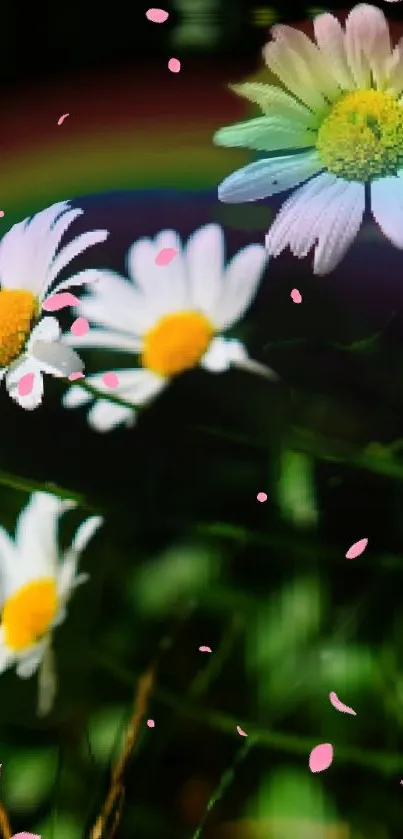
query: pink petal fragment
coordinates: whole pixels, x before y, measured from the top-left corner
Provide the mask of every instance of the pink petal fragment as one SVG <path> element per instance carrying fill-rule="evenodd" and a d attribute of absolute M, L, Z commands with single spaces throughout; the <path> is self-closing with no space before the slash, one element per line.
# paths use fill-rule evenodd
<path fill-rule="evenodd" d="M 68 306 L 75 305 L 79 302 L 78 298 L 74 295 L 69 292 L 62 292 L 64 293 L 55 294 L 44 300 L 42 304 L 42 308 L 46 311 L 57 311 Z"/>
<path fill-rule="evenodd" d="M 352 715 L 356 715 L 356 712 L 350 707 L 344 704 L 338 697 L 336 693 L 332 691 L 329 695 L 330 701 L 333 706 L 339 711 L 343 713 L 351 714 Z"/>
<path fill-rule="evenodd" d="M 75 381 L 78 379 L 83 378 L 85 377 L 83 373 L 81 372 L 77 372 L 69 375 L 68 378 L 71 381 Z"/>
<path fill-rule="evenodd" d="M 345 555 L 347 559 L 353 559 L 361 555 L 365 550 L 368 544 L 368 538 L 363 538 L 352 545 L 349 549 Z"/>
<path fill-rule="evenodd" d="M 159 266 L 164 266 L 169 264 L 179 251 L 174 248 L 164 248 L 160 250 L 155 259 L 155 263 Z"/>
<path fill-rule="evenodd" d="M 62 125 L 62 124 L 66 118 L 71 114 L 68 113 L 66 113 L 59 117 L 57 124 L 58 126 Z"/>
<path fill-rule="evenodd" d="M 41 839 L 41 835 L 34 834 L 27 832 L 24 831 L 13 835 L 10 839 Z"/>
<path fill-rule="evenodd" d="M 78 317 L 74 322 L 71 327 L 71 333 L 77 337 L 81 336 L 85 334 L 89 331 L 89 324 L 87 320 L 82 317 Z"/>
<path fill-rule="evenodd" d="M 267 501 L 267 494 L 263 492 L 259 492 L 257 495 L 257 500 L 262 503 L 266 501 Z"/>
<path fill-rule="evenodd" d="M 171 72 L 175 73 L 179 73 L 181 69 L 181 63 L 178 59 L 174 58 L 171 58 L 168 62 L 168 68 Z"/>
<path fill-rule="evenodd" d="M 299 304 L 302 302 L 302 296 L 298 289 L 295 288 L 291 291 L 290 296 L 294 303 Z"/>
<path fill-rule="evenodd" d="M 5 214 L 3 210 L 0 210 L 0 218 L 4 217 Z"/>
<path fill-rule="evenodd" d="M 201 646 L 197 649 L 202 652 L 206 652 L 211 653 L 212 651 L 212 649 L 208 646 Z"/>
<path fill-rule="evenodd" d="M 314 747 L 310 753 L 309 760 L 309 765 L 310 771 L 314 773 L 326 770 L 331 764 L 333 760 L 333 746 L 327 742 Z"/>
<path fill-rule="evenodd" d="M 149 21 L 156 23 L 163 23 L 167 20 L 169 16 L 168 12 L 162 9 L 158 8 L 149 8 L 146 12 L 146 16 Z"/>
<path fill-rule="evenodd" d="M 18 387 L 18 392 L 19 396 L 23 397 L 24 396 L 28 396 L 32 391 L 34 383 L 35 374 L 31 372 L 26 374 L 19 380 Z"/>
<path fill-rule="evenodd" d="M 237 728 L 237 732 L 242 736 L 247 737 L 248 735 L 238 724 Z"/>
<path fill-rule="evenodd" d="M 147 726 L 150 728 L 154 728 L 155 726 L 155 721 L 152 719 L 148 719 L 147 722 Z"/>
<path fill-rule="evenodd" d="M 106 386 L 112 389 L 116 388 L 118 386 L 119 382 L 118 376 L 113 372 L 107 372 L 109 373 L 105 373 L 102 377 L 102 380 Z"/>

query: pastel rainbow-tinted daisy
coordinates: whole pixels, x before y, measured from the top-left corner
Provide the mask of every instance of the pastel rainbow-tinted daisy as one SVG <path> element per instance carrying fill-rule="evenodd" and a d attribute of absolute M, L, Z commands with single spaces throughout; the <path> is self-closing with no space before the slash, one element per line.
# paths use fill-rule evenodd
<path fill-rule="evenodd" d="M 263 116 L 220 129 L 213 139 L 218 146 L 243 147 L 270 153 L 266 157 L 239 170 L 225 179 L 218 188 L 219 200 L 229 203 L 253 201 L 299 187 L 284 204 L 267 234 L 265 245 L 270 255 L 277 256 L 288 246 L 296 257 L 304 258 L 314 246 L 314 272 L 323 275 L 334 269 L 346 252 L 359 230 L 368 200 L 374 218 L 384 233 L 396 247 L 403 249 L 403 38 L 392 48 L 387 20 L 380 9 L 372 5 L 360 4 L 351 9 L 344 26 L 330 13 L 319 14 L 314 20 L 315 43 L 301 31 L 285 25 L 277 25 L 272 28 L 272 39 L 265 47 L 263 53 L 268 68 L 277 76 L 282 87 L 256 83 L 234 85 L 235 91 L 260 106 Z"/>

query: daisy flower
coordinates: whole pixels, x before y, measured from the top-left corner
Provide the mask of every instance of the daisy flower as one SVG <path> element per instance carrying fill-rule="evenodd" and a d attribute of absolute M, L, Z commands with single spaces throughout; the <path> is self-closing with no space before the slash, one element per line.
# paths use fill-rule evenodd
<path fill-rule="evenodd" d="M 299 30 L 279 24 L 272 28 L 273 39 L 265 47 L 263 53 L 268 68 L 277 76 L 282 87 L 253 83 L 235 85 L 235 91 L 260 106 L 263 116 L 220 129 L 213 140 L 219 146 L 243 147 L 275 154 L 244 167 L 228 177 L 218 187 L 220 201 L 231 203 L 259 200 L 303 184 L 284 204 L 265 239 L 268 253 L 277 257 L 288 245 L 294 255 L 303 258 L 315 245 L 314 272 L 322 276 L 332 270 L 342 258 L 359 230 L 368 198 L 373 216 L 383 232 L 396 247 L 403 249 L 403 39 L 392 49 L 387 21 L 379 8 L 361 3 L 354 7 L 347 17 L 344 29 L 331 13 L 320 14 L 314 18 L 315 43 Z"/>
<path fill-rule="evenodd" d="M 77 574 L 77 566 L 80 555 L 103 521 L 99 516 L 90 517 L 80 525 L 69 549 L 60 556 L 57 535 L 58 518 L 66 511 L 76 506 L 73 502 L 61 500 L 49 494 L 39 492 L 33 494 L 28 504 L 20 514 L 17 524 L 15 538 L 11 538 L 4 528 L 0 527 L 0 578 L 2 598 L 0 632 L 0 673 L 15 664 L 19 678 L 30 678 L 37 670 L 50 646 L 52 630 L 64 621 L 68 602 L 75 588 L 89 577 L 85 574 Z"/>
<path fill-rule="evenodd" d="M 84 212 L 80 209 L 71 209 L 69 202 L 60 202 L 13 226 L 0 241 L 0 381 L 4 376 L 8 393 L 22 407 L 30 410 L 35 408 L 42 402 L 43 388 L 43 373 L 49 373 L 59 378 L 83 370 L 83 364 L 78 355 L 59 341 L 61 331 L 56 318 L 42 315 L 50 296 L 69 288 L 89 281 L 92 272 L 83 271 L 59 283 L 50 291 L 51 286 L 59 273 L 78 255 L 90 246 L 105 240 L 109 233 L 105 230 L 97 230 L 81 234 L 63 247 L 59 248 L 61 240 L 73 221 Z M 26 383 L 25 389 L 18 385 L 23 377 Z"/>
<path fill-rule="evenodd" d="M 119 384 L 112 391 L 104 382 L 102 373 L 88 378 L 86 382 L 101 394 L 89 412 L 89 423 L 99 431 L 106 431 L 121 423 L 131 423 L 134 417 L 132 408 L 102 398 L 103 392 L 135 405 L 146 404 L 163 390 L 172 378 L 199 365 L 210 372 L 222 373 L 234 365 L 272 377 L 272 371 L 249 358 L 242 342 L 221 335 L 241 318 L 251 303 L 267 262 L 267 254 L 263 246 L 257 244 L 249 245 L 238 252 L 226 267 L 225 262 L 223 231 L 219 225 L 209 224 L 195 231 L 184 247 L 177 232 L 163 229 L 153 240 L 144 238 L 135 242 L 128 251 L 127 262 L 128 280 L 110 271 L 99 272 L 99 281 L 88 296 L 81 299 L 77 309 L 79 314 L 99 325 L 79 338 L 70 334 L 63 337 L 68 343 L 81 347 L 97 347 L 138 354 L 142 367 L 115 371 Z M 95 395 L 76 384 L 66 392 L 63 402 L 66 407 L 75 407 L 91 403 Z M 174 249 L 177 253 L 169 264 L 162 266 L 156 264 L 156 257 L 162 249 Z"/>

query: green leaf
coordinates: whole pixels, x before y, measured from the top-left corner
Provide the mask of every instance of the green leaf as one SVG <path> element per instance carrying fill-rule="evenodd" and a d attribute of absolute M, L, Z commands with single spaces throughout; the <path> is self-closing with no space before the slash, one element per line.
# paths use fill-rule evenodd
<path fill-rule="evenodd" d="M 2 784 L 4 799 L 8 808 L 22 812 L 27 812 L 36 808 L 50 793 L 55 782 L 58 766 L 58 750 L 54 748 L 37 750 L 18 750 L 17 754 L 9 756 L 2 779 Z"/>
<path fill-rule="evenodd" d="M 91 747 L 91 753 L 95 761 L 101 764 L 106 764 L 110 762 L 112 754 L 122 745 L 124 737 L 123 723 L 127 715 L 127 709 L 123 706 L 112 706 L 104 709 L 98 713 L 93 715 L 88 726 L 88 737 Z M 87 744 L 83 744 L 83 749 L 88 750 Z"/>
<path fill-rule="evenodd" d="M 136 611 L 146 615 L 167 613 L 179 600 L 196 596 L 215 580 L 219 566 L 219 557 L 216 552 L 205 547 L 192 545 L 183 545 L 171 549 L 158 559 L 147 564 L 134 573 L 129 590 L 129 596 L 136 607 Z"/>

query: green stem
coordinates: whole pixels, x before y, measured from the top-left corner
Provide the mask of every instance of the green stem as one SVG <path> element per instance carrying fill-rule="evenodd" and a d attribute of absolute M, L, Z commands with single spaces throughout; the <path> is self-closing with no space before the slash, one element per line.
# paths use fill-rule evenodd
<path fill-rule="evenodd" d="M 205 813 L 198 827 L 192 837 L 192 839 L 200 839 L 208 820 L 210 813 L 215 806 L 224 796 L 232 782 L 235 775 L 236 770 L 242 761 L 246 759 L 254 745 L 256 744 L 256 740 L 252 739 L 248 739 L 243 746 L 237 753 L 231 766 L 225 770 L 220 779 L 217 787 L 208 801 Z"/>
<path fill-rule="evenodd" d="M 156 688 L 154 695 L 155 700 L 168 707 L 176 713 L 197 721 L 224 734 L 230 734 L 238 737 L 237 726 L 242 723 L 242 727 L 250 737 L 263 747 L 301 756 L 307 762 L 310 751 L 316 744 L 315 737 L 307 737 L 275 731 L 269 728 L 261 728 L 251 721 L 242 721 L 228 714 L 213 710 L 205 710 L 191 702 L 183 700 L 165 688 Z M 335 744 L 335 757 L 340 762 L 373 769 L 388 774 L 401 772 L 403 768 L 403 759 L 401 754 L 384 752 L 375 750 L 363 750 L 353 747 Z M 121 682 L 133 688 L 137 676 L 104 656 L 100 655 L 95 658 L 98 664 Z"/>
<path fill-rule="evenodd" d="M 43 482 L 19 476 L 0 470 L 0 484 L 19 491 L 30 492 L 48 492 L 60 498 L 76 501 L 79 505 L 89 509 L 93 509 L 86 500 L 83 494 L 59 486 L 51 482 Z"/>

